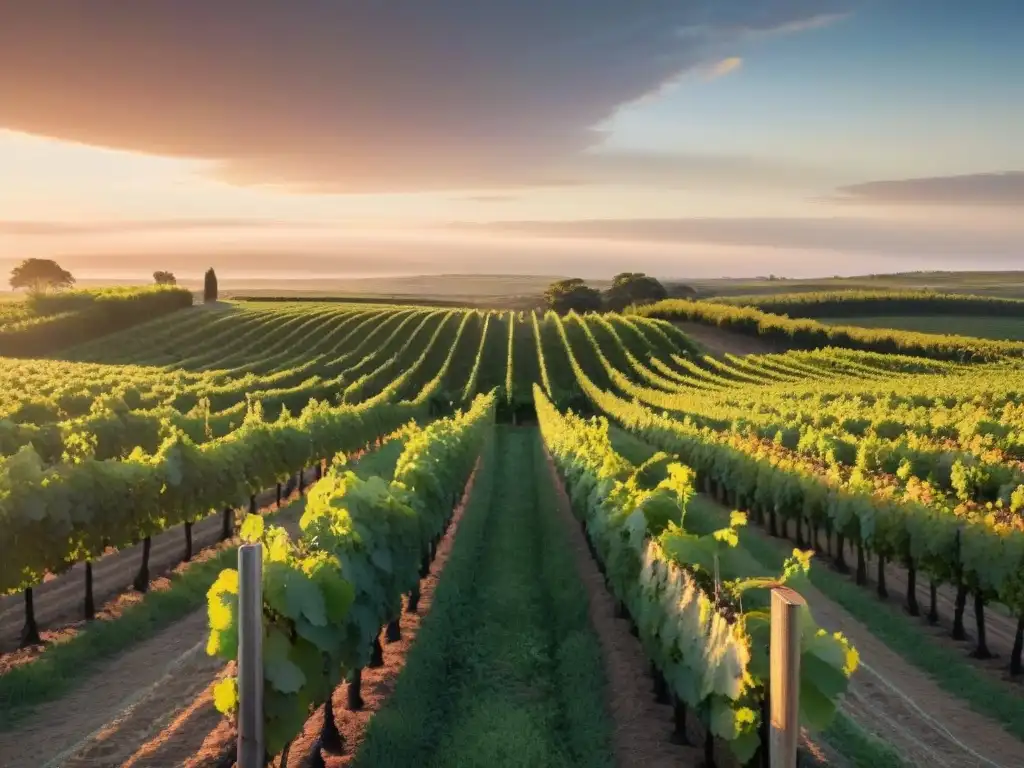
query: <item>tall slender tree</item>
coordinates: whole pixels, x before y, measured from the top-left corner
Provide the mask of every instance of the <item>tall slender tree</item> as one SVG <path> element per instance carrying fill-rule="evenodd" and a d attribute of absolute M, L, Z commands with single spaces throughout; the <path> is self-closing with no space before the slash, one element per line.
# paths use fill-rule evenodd
<path fill-rule="evenodd" d="M 218 300 L 218 281 L 214 270 L 212 267 L 205 272 L 204 291 L 204 302 L 214 302 Z"/>

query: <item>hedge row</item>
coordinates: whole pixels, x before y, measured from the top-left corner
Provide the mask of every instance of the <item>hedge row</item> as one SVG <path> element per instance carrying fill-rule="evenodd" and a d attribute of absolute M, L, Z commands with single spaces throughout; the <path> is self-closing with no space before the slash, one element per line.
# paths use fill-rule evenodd
<path fill-rule="evenodd" d="M 824 318 L 868 316 L 872 315 L 891 316 L 948 314 L 978 316 L 1024 316 L 1024 300 L 963 294 L 942 293 L 931 291 L 893 291 L 851 290 L 767 295 L 755 295 L 714 298 L 714 303 L 753 307 L 769 313 L 783 314 L 798 318 Z"/>
<path fill-rule="evenodd" d="M 153 286 L 144 288 L 112 289 L 97 291 L 73 291 L 57 294 L 33 296 L 26 299 L 26 304 L 32 313 L 28 319 L 0 327 L 0 355 L 16 357 L 43 357 L 70 346 L 121 330 L 193 304 L 192 293 L 185 288 Z"/>
<path fill-rule="evenodd" d="M 996 341 L 963 336 L 931 334 L 890 329 L 871 329 L 848 326 L 829 326 L 810 319 L 797 319 L 769 313 L 756 308 L 729 304 L 670 299 L 644 306 L 630 308 L 630 313 L 667 320 L 697 322 L 764 339 L 784 348 L 813 349 L 831 346 L 865 350 L 887 354 L 901 354 L 944 360 L 969 361 L 992 361 L 1008 357 L 1024 357 L 1024 343 Z"/>

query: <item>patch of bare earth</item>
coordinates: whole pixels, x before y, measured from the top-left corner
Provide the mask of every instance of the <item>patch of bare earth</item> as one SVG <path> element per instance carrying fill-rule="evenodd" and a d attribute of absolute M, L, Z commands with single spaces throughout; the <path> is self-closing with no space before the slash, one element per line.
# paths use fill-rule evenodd
<path fill-rule="evenodd" d="M 105 749 L 116 752 L 116 736 L 124 725 L 135 722 L 132 713 L 151 710 L 152 703 L 160 699 L 168 686 L 184 684 L 198 665 L 211 664 L 202 673 L 207 681 L 220 664 L 207 659 L 203 648 L 206 629 L 206 611 L 198 611 L 119 656 L 101 663 L 83 684 L 59 700 L 38 707 L 33 714 L 14 729 L 0 734 L 0 764 L 6 768 L 38 768 L 49 765 L 69 766 L 74 753 L 83 748 L 84 739 L 103 745 Z M 120 765 L 122 761 L 116 759 L 85 764 L 98 765 Z"/>
<path fill-rule="evenodd" d="M 995 722 L 975 712 L 963 702 L 945 691 L 925 673 L 891 650 L 844 609 L 808 584 L 802 591 L 819 625 L 831 632 L 841 631 L 859 652 L 862 664 L 853 678 L 842 709 L 865 730 L 892 745 L 901 758 L 911 765 L 941 768 L 967 768 L 975 766 L 1018 768 L 1024 765 L 1024 745 Z M 772 541 L 766 532 L 752 526 L 749 533 Z"/>
<path fill-rule="evenodd" d="M 712 354 L 718 356 L 726 354 L 740 355 L 767 354 L 785 350 L 775 348 L 772 343 L 766 340 L 695 322 L 686 322 L 680 321 L 672 323 L 677 327 Z"/>

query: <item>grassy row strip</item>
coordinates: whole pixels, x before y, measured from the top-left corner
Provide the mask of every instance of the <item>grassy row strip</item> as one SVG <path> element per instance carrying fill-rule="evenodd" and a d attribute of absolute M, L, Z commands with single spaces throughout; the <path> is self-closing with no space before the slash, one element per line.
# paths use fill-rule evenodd
<path fill-rule="evenodd" d="M 714 299 L 715 303 L 755 307 L 767 312 L 805 318 L 835 318 L 882 314 L 890 316 L 898 316 L 955 314 L 960 316 L 1015 317 L 1024 316 L 1024 301 L 1017 299 L 977 295 L 944 293 L 927 290 L 846 290 L 842 291 L 817 291 L 798 293 L 720 297 Z"/>
<path fill-rule="evenodd" d="M 354 765 L 377 768 L 465 765 L 613 766 L 609 722 L 602 694 L 605 688 L 600 648 L 589 621 L 586 597 L 571 559 L 565 557 L 566 536 L 558 518 L 554 490 L 542 456 L 536 431 L 498 427 L 496 451 L 485 456 L 435 599 L 389 702 L 372 720 Z"/>

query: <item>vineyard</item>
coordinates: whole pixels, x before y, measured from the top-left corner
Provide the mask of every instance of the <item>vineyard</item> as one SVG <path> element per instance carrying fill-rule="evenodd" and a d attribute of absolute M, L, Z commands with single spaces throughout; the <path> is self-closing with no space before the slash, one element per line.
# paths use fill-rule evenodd
<path fill-rule="evenodd" d="M 837 294 L 775 297 L 756 307 L 673 300 L 621 314 L 564 315 L 395 304 L 262 301 L 192 307 L 177 291 L 150 292 L 156 299 L 112 295 L 52 311 L 108 313 L 107 336 L 76 335 L 74 346 L 44 345 L 46 356 L 28 357 L 23 328 L 48 324 L 11 311 L 0 396 L 0 766 L 233 766 L 238 712 L 239 542 L 263 543 L 264 723 L 269 766 L 768 766 L 769 594 L 783 584 L 807 598 L 799 624 L 801 764 L 839 766 L 1020 766 L 1024 731 L 1024 369 L 1018 343 L 845 328 L 767 313 L 808 306 L 806 317 L 855 316 L 881 299 L 866 292 L 843 305 Z M 747 356 L 703 348 L 681 330 L 687 322 L 760 337 L 781 351 Z M 903 300 L 932 312 L 935 297 L 907 293 Z M 984 299 L 941 297 L 978 309 Z"/>

